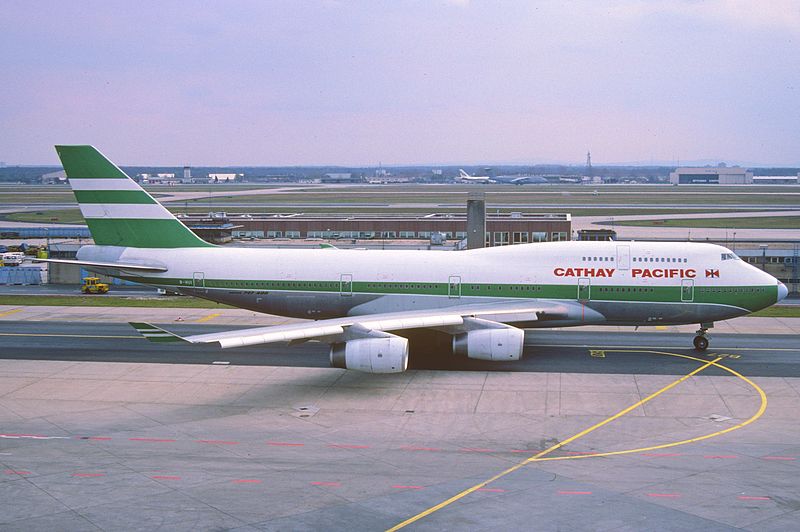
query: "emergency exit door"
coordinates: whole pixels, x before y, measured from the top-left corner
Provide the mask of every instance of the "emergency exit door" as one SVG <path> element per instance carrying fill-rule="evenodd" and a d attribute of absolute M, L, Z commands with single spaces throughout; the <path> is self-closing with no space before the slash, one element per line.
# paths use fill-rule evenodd
<path fill-rule="evenodd" d="M 590 298 L 590 293 L 591 287 L 589 278 L 578 278 L 578 292 L 577 297 L 579 302 L 587 302 Z"/>
<path fill-rule="evenodd" d="M 461 277 L 453 275 L 449 276 L 448 285 L 448 296 L 451 298 L 461 298 Z"/>
<path fill-rule="evenodd" d="M 340 295 L 345 297 L 352 296 L 352 289 L 353 291 L 352 282 L 352 274 L 340 274 Z"/>

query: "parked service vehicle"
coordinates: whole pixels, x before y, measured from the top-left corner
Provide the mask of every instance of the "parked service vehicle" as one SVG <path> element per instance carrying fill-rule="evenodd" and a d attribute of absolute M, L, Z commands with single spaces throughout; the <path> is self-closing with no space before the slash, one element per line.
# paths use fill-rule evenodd
<path fill-rule="evenodd" d="M 2 254 L 2 260 L 3 266 L 21 266 L 24 260 L 25 254 L 22 252 L 8 252 Z"/>
<path fill-rule="evenodd" d="M 85 294 L 106 294 L 109 290 L 109 285 L 105 283 L 99 283 L 100 279 L 97 277 L 86 277 L 83 279 L 84 283 L 81 287 L 81 292 Z"/>

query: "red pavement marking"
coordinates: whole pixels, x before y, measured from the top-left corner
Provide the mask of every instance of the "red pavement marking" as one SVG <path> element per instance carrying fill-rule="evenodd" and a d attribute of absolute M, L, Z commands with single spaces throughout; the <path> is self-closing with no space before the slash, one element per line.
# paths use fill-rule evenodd
<path fill-rule="evenodd" d="M 508 490 L 497 488 L 479 488 L 479 489 L 475 491 L 486 492 L 503 493 L 507 491 Z"/>
<path fill-rule="evenodd" d="M 414 490 L 424 489 L 424 487 L 422 486 L 408 485 L 393 485 L 392 488 L 399 489 L 416 489 Z"/>
<path fill-rule="evenodd" d="M 589 495 L 593 493 L 590 491 L 576 491 L 562 490 L 557 492 L 558 494 L 563 495 Z"/>
<path fill-rule="evenodd" d="M 339 482 L 327 482 L 315 481 L 310 483 L 312 484 L 310 485 L 325 486 L 332 486 L 337 487 L 341 485 Z"/>
<path fill-rule="evenodd" d="M 705 455 L 704 458 L 709 459 L 734 459 L 739 457 L 736 455 Z"/>
<path fill-rule="evenodd" d="M 105 473 L 73 473 L 72 475 L 73 477 L 88 478 L 101 477 L 105 476 Z"/>
<path fill-rule="evenodd" d="M 256 479 L 236 479 L 232 481 L 233 483 L 242 484 L 258 484 L 262 483 L 262 480 Z"/>
<path fill-rule="evenodd" d="M 738 499 L 743 500 L 771 500 L 771 498 L 770 497 L 758 496 L 738 496 Z"/>
<path fill-rule="evenodd" d="M 129 441 L 150 442 L 175 442 L 178 441 L 174 439 L 156 438 L 152 438 L 136 437 L 134 438 L 129 438 Z"/>
<path fill-rule="evenodd" d="M 92 440 L 105 441 L 110 440 L 113 438 L 109 437 L 88 437 L 87 439 Z"/>
<path fill-rule="evenodd" d="M 671 457 L 682 456 L 682 453 L 641 453 L 642 456 L 655 457 Z"/>
<path fill-rule="evenodd" d="M 493 450 L 492 449 L 478 448 L 465 448 L 460 450 L 463 452 L 493 452 Z"/>
<path fill-rule="evenodd" d="M 672 498 L 676 498 L 680 497 L 680 494 L 670 493 L 648 493 L 647 496 L 651 497 Z"/>
<path fill-rule="evenodd" d="M 589 452 L 569 451 L 563 451 L 563 454 L 570 455 L 589 456 L 599 454 L 596 452 Z"/>
<path fill-rule="evenodd" d="M 439 448 L 422 447 L 414 446 L 405 446 L 400 448 L 402 449 L 400 450 L 417 451 L 441 451 L 441 449 Z"/>
<path fill-rule="evenodd" d="M 5 474 L 12 475 L 30 475 L 31 473 L 30 471 L 18 470 L 13 470 L 9 469 L 4 471 Z"/>
<path fill-rule="evenodd" d="M 328 447 L 336 448 L 351 449 L 366 449 L 370 447 L 370 446 L 366 445 L 362 445 L 340 444 L 329 444 Z"/>
<path fill-rule="evenodd" d="M 268 441 L 267 444 L 273 446 L 304 446 L 304 444 L 302 443 L 282 442 Z"/>
<path fill-rule="evenodd" d="M 519 449 L 518 449 L 513 449 L 509 452 L 516 453 L 538 453 L 542 451 L 538 449 L 535 450 Z"/>
<path fill-rule="evenodd" d="M 779 460 L 792 461 L 797 459 L 795 457 L 783 456 L 764 456 L 763 459 L 768 460 Z"/>
<path fill-rule="evenodd" d="M 158 475 L 154 475 L 149 478 L 160 480 L 180 480 L 181 478 L 182 477 L 178 476 Z"/>
<path fill-rule="evenodd" d="M 239 444 L 241 442 L 235 441 L 213 440 L 197 440 L 198 443 L 210 444 L 231 445 Z"/>

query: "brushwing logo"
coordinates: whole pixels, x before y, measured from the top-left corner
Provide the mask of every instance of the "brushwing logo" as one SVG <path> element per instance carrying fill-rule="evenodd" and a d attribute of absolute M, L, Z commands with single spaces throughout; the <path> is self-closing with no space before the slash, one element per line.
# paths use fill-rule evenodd
<path fill-rule="evenodd" d="M 718 269 L 707 269 L 706 268 L 705 273 L 706 278 L 718 278 L 720 277 L 720 273 Z"/>

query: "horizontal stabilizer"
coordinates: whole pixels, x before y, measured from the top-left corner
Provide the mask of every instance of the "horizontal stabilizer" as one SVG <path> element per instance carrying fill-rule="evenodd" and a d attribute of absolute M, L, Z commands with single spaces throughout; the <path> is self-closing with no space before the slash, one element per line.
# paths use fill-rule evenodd
<path fill-rule="evenodd" d="M 151 324 L 138 322 L 130 322 L 129 324 L 133 327 L 150 342 L 160 343 L 183 342 L 188 342 L 187 340 L 175 334 L 155 326 Z"/>
<path fill-rule="evenodd" d="M 34 262 L 42 262 L 66 264 L 74 265 L 90 269 L 95 268 L 107 268 L 139 272 L 166 272 L 168 268 L 164 266 L 156 265 L 134 264 L 102 262 L 60 259 L 34 259 Z"/>

